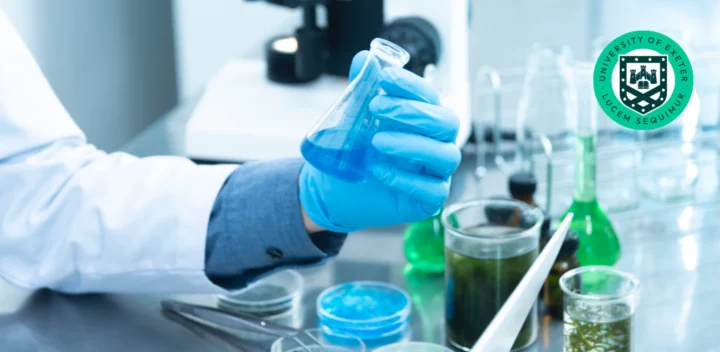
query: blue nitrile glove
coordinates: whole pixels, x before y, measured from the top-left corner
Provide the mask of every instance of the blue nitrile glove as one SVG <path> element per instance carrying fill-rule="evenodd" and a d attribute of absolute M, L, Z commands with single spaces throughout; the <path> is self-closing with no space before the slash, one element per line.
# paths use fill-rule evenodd
<path fill-rule="evenodd" d="M 337 232 L 350 232 L 369 227 L 385 226 L 423 220 L 437 214 L 449 194 L 450 178 L 460 162 L 460 150 L 454 143 L 458 130 L 459 121 L 453 111 L 439 105 L 439 95 L 423 78 L 401 68 L 386 68 L 380 86 L 385 93 L 373 97 L 370 106 L 370 113 L 379 120 L 382 130 L 373 137 L 372 144 L 381 157 L 374 158 L 368 166 L 373 177 L 362 183 L 349 183 L 325 174 L 307 163 L 303 166 L 299 180 L 300 202 L 307 215 L 317 225 L 327 230 Z M 358 74 L 367 56 L 367 52 L 361 52 L 354 57 L 350 73 L 351 80 Z"/>

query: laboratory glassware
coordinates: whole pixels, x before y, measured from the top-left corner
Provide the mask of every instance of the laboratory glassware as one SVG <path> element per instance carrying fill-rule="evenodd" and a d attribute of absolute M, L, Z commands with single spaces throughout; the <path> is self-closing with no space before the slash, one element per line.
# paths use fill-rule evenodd
<path fill-rule="evenodd" d="M 360 72 L 322 117 L 308 133 L 301 145 L 301 152 L 307 162 L 321 171 L 347 182 L 363 182 L 370 171 L 367 167 L 367 162 L 373 157 L 372 139 L 379 127 L 379 121 L 368 112 L 370 102 L 381 90 L 379 85 L 384 75 L 384 69 L 388 67 L 402 67 L 409 61 L 409 54 L 402 48 L 387 40 L 376 38 L 371 43 L 369 53 Z"/>
<path fill-rule="evenodd" d="M 548 138 L 554 150 L 562 150 L 571 146 L 572 137 L 577 110 L 576 92 L 574 84 L 572 65 L 572 54 L 568 48 L 563 48 L 557 53 L 540 44 L 533 44 L 528 57 L 526 73 L 518 103 L 516 133 L 517 142 L 516 159 L 516 167 L 523 170 L 534 172 L 532 162 L 537 143 L 538 136 L 544 136 Z"/>
<path fill-rule="evenodd" d="M 441 273 L 444 269 L 444 232 L 440 217 L 440 212 L 438 214 L 422 221 L 413 223 L 408 226 L 404 233 L 404 249 L 405 255 L 409 263 L 415 268 L 422 271 L 434 273 Z"/>
<path fill-rule="evenodd" d="M 534 309 L 537 298 L 537 293 L 542 286 L 544 279 L 547 275 L 565 237 L 572 219 L 572 214 L 569 214 L 562 222 L 554 234 L 552 239 L 534 262 L 490 324 L 472 347 L 471 352 L 510 351 L 517 335 L 521 330 L 526 321 L 526 315 Z"/>
<path fill-rule="evenodd" d="M 624 211 L 636 208 L 639 204 L 636 172 L 640 156 L 638 145 L 640 141 L 639 131 L 627 128 L 617 123 L 607 116 L 596 101 L 593 85 L 582 82 L 576 82 L 580 109 L 593 109 L 597 115 L 597 142 L 598 157 L 597 161 L 598 171 L 598 183 L 603 185 L 602 191 L 598 196 L 600 202 L 607 211 Z M 576 78 L 583 77 L 583 70 L 593 70 L 592 65 L 611 41 L 606 37 L 599 37 L 593 43 L 593 56 L 591 62 L 577 63 L 576 68 Z"/>
<path fill-rule="evenodd" d="M 439 345 L 425 342 L 403 342 L 405 343 L 400 343 L 384 346 L 373 351 L 375 352 L 453 352 L 452 350 L 444 346 Z"/>
<path fill-rule="evenodd" d="M 302 294 L 304 281 L 302 277 L 297 271 L 291 270 L 287 270 L 272 275 L 257 281 L 241 291 L 230 294 L 217 296 L 218 306 L 228 310 L 251 314 L 262 317 L 269 317 L 285 313 L 293 309 L 299 305 Z"/>
<path fill-rule="evenodd" d="M 365 345 L 359 338 L 347 335 L 330 333 L 317 329 L 307 329 L 294 336 L 288 337 L 280 337 L 271 345 L 271 352 L 365 352 Z"/>
<path fill-rule="evenodd" d="M 564 294 L 564 352 L 594 351 L 603 352 L 617 351 L 630 352 L 633 348 L 632 330 L 633 326 L 633 317 L 638 301 L 638 293 L 639 281 L 632 275 L 604 266 L 590 266 L 569 271 L 560 278 L 560 286 Z"/>
<path fill-rule="evenodd" d="M 595 109 L 583 108 L 578 111 L 575 153 L 575 183 L 573 201 L 566 213 L 575 213 L 571 228 L 579 234 L 579 248 L 577 252 L 577 256 L 582 265 L 612 265 L 620 258 L 620 243 L 609 219 L 600 205 L 597 196 L 596 160 L 597 114 Z M 578 83 L 584 85 L 591 84 L 592 71 L 588 68 L 578 78 Z M 593 99 L 583 99 L 589 102 L 594 103 Z"/>
<path fill-rule="evenodd" d="M 318 324 L 323 331 L 360 337 L 368 348 L 372 348 L 398 342 L 408 338 L 409 319 L 412 309 L 412 305 L 409 295 L 399 287 L 385 283 L 369 281 L 354 281 L 331 287 L 323 291 L 317 298 L 316 307 L 318 318 Z"/>
<path fill-rule="evenodd" d="M 442 217 L 445 233 L 446 257 L 446 333 L 451 344 L 460 349 L 469 350 L 490 323 L 537 257 L 540 229 L 543 219 L 542 210 L 514 200 L 488 199 L 455 204 L 445 210 Z M 536 306 L 527 316 L 513 347 L 517 349 L 525 347 L 534 342 L 537 336 Z M 534 295 L 537 300 L 537 290 Z"/>
<path fill-rule="evenodd" d="M 663 201 L 670 201 L 692 197 L 695 193 L 695 189 L 698 179 L 698 166 L 697 162 L 698 146 L 696 142 L 700 112 L 700 99 L 695 89 L 687 106 L 677 119 L 666 126 L 655 130 L 640 132 L 641 140 L 645 145 L 655 145 L 655 148 L 643 148 L 641 154 L 641 167 L 638 173 L 638 184 L 645 195 L 650 198 Z M 667 143 L 669 141 L 677 141 L 674 145 Z"/>
<path fill-rule="evenodd" d="M 543 286 L 542 294 L 542 298 L 544 302 L 545 312 L 549 313 L 553 318 L 562 319 L 563 311 L 563 295 L 559 283 L 560 278 L 567 272 L 580 267 L 580 263 L 576 256 L 576 252 L 579 245 L 578 235 L 575 231 L 569 230 L 563 242 L 557 257 Z"/>

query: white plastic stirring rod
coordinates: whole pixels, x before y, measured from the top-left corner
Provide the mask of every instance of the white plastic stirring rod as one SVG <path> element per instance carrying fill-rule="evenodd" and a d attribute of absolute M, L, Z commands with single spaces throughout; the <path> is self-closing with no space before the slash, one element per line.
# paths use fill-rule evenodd
<path fill-rule="evenodd" d="M 565 218 L 535 262 L 528 271 L 487 328 L 474 345 L 470 352 L 509 352 L 524 322 L 536 301 L 540 290 L 558 254 L 567 232 L 574 213 L 570 213 Z"/>

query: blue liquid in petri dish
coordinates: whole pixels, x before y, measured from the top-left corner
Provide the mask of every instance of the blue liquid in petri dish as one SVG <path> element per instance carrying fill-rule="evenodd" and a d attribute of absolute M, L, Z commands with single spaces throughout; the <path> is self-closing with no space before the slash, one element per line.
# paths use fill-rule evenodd
<path fill-rule="evenodd" d="M 356 183 L 365 180 L 363 173 L 366 168 L 367 159 L 371 151 L 370 138 L 363 135 L 353 137 L 356 139 L 351 143 L 347 143 L 346 140 L 350 131 L 345 130 L 331 129 L 322 130 L 311 136 L 305 139 L 301 145 L 301 152 L 306 161 L 318 169 L 332 176 L 347 182 Z"/>
<path fill-rule="evenodd" d="M 400 289 L 391 285 L 371 282 L 351 282 L 326 290 L 318 299 L 318 313 L 320 326 L 329 331 L 355 336 L 363 340 L 367 347 L 374 347 L 399 341 L 405 336 L 409 323 L 409 317 L 411 308 L 410 301 L 406 293 Z"/>

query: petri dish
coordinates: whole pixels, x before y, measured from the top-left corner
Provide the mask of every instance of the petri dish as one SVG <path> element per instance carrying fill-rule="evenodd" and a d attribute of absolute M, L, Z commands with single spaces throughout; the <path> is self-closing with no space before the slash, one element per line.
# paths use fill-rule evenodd
<path fill-rule="evenodd" d="M 276 340 L 271 347 L 271 352 L 365 352 L 365 346 L 362 340 L 356 337 L 348 335 L 323 332 L 319 329 L 309 329 L 292 336 L 282 337 Z"/>
<path fill-rule="evenodd" d="M 323 332 L 345 334 L 360 337 L 368 348 L 397 342 L 406 337 L 409 325 L 409 318 L 411 311 L 411 302 L 407 293 L 398 287 L 385 283 L 369 281 L 357 281 L 342 284 L 327 289 L 320 294 L 317 300 L 317 311 L 319 324 Z"/>
<path fill-rule="evenodd" d="M 454 352 L 451 349 L 441 345 L 431 343 L 423 342 L 404 342 L 385 346 L 374 350 L 374 352 Z"/>
<path fill-rule="evenodd" d="M 302 294 L 304 281 L 301 275 L 296 271 L 290 270 L 280 272 L 259 280 L 243 290 L 226 295 L 218 295 L 217 300 L 218 306 L 222 309 L 255 315 L 262 317 L 267 317 L 280 316 L 290 311 L 299 304 Z"/>

